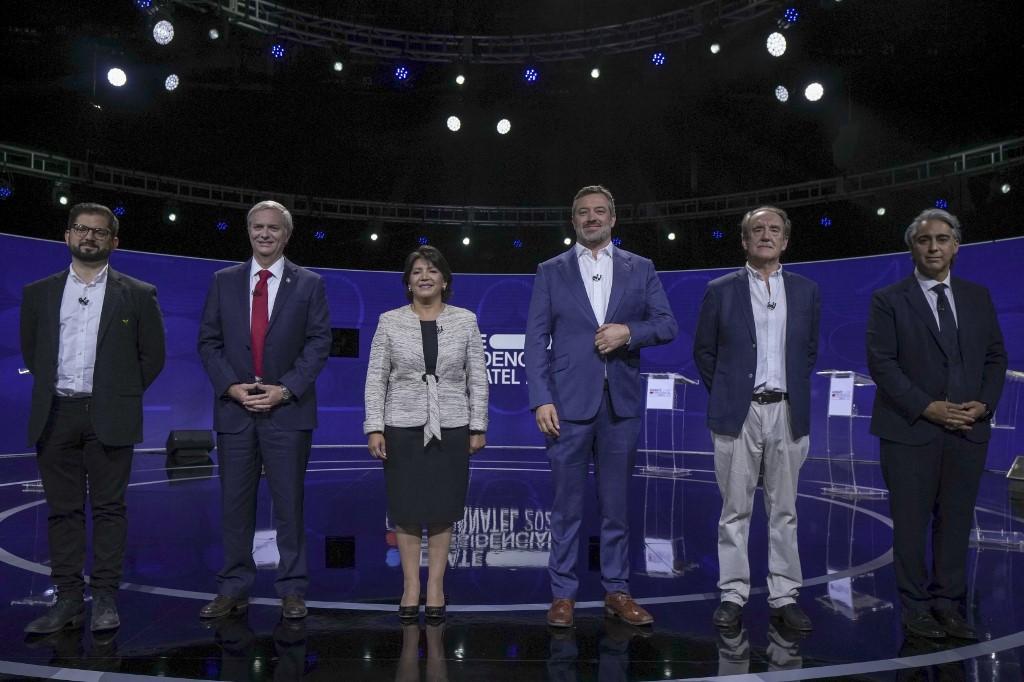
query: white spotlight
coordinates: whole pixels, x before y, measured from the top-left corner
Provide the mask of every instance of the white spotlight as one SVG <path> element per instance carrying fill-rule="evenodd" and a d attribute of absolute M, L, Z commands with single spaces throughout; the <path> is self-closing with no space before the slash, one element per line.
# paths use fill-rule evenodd
<path fill-rule="evenodd" d="M 220 37 L 220 31 L 216 28 L 210 28 L 207 33 L 208 37 L 211 41 L 217 41 Z"/>
<path fill-rule="evenodd" d="M 379 237 L 377 233 L 371 233 L 370 238 L 371 241 L 377 241 Z"/>
<path fill-rule="evenodd" d="M 789 97 L 789 93 L 787 88 L 782 85 L 778 85 L 774 91 L 775 96 L 778 101 L 784 103 L 788 101 Z"/>
<path fill-rule="evenodd" d="M 565 239 L 564 237 L 563 244 L 567 246 L 568 246 L 572 244 L 572 240 L 568 237 L 566 237 Z"/>
<path fill-rule="evenodd" d="M 172 223 L 177 221 L 177 216 L 175 212 L 171 212 L 167 214 L 167 220 Z"/>
<path fill-rule="evenodd" d="M 504 119 L 499 120 L 496 126 L 497 132 L 501 135 L 505 135 L 509 133 L 511 129 L 511 124 L 508 119 L 502 118 Z"/>
<path fill-rule="evenodd" d="M 58 203 L 63 206 L 65 206 L 69 203 L 69 199 L 67 195 L 65 194 L 61 194 L 58 198 Z"/>
<path fill-rule="evenodd" d="M 670 232 L 667 236 L 668 240 L 673 241 L 676 239 L 676 235 L 674 232 Z"/>
<path fill-rule="evenodd" d="M 458 74 L 455 79 L 456 84 L 462 86 L 460 85 L 464 85 L 466 81 L 466 77 L 462 74 Z"/>
<path fill-rule="evenodd" d="M 1011 191 L 1012 187 L 1010 183 L 1003 183 L 1000 188 L 1001 193 L 1003 194 L 1007 194 Z"/>
<path fill-rule="evenodd" d="M 167 91 L 171 91 L 175 90 L 178 86 L 180 82 L 179 77 L 175 74 L 170 74 L 165 78 L 164 86 Z"/>
<path fill-rule="evenodd" d="M 804 92 L 805 98 L 809 101 L 814 102 L 818 101 L 823 97 L 824 89 L 821 83 L 817 82 L 812 82 L 806 87 Z"/>
<path fill-rule="evenodd" d="M 154 41 L 160 45 L 167 45 L 174 39 L 174 26 L 170 21 L 164 20 L 159 20 L 153 27 L 152 33 Z"/>
<path fill-rule="evenodd" d="M 343 61 L 337 60 L 333 62 L 333 70 L 336 72 L 342 72 L 344 67 Z"/>
<path fill-rule="evenodd" d="M 446 123 L 447 127 L 450 131 L 455 132 L 459 131 L 461 127 L 461 121 L 459 117 L 453 115 L 448 117 Z"/>
<path fill-rule="evenodd" d="M 590 77 L 593 79 L 597 79 L 599 78 L 601 74 L 600 69 L 595 67 L 590 72 Z"/>
<path fill-rule="evenodd" d="M 467 246 L 469 245 L 471 241 L 469 237 L 467 236 L 462 239 L 462 244 Z"/>
<path fill-rule="evenodd" d="M 108 83 L 115 87 L 121 87 L 125 85 L 127 81 L 127 76 L 124 70 L 116 67 L 110 69 L 107 74 Z"/>
<path fill-rule="evenodd" d="M 766 41 L 766 47 L 769 54 L 774 57 L 780 57 L 786 52 L 787 46 L 787 42 L 783 34 L 779 32 L 773 32 L 768 37 Z"/>
<path fill-rule="evenodd" d="M 887 210 L 884 206 L 877 208 L 876 213 L 879 217 L 883 216 L 886 214 Z"/>
<path fill-rule="evenodd" d="M 721 51 L 721 47 L 719 43 L 715 42 L 710 44 L 709 49 L 712 54 L 717 54 Z"/>

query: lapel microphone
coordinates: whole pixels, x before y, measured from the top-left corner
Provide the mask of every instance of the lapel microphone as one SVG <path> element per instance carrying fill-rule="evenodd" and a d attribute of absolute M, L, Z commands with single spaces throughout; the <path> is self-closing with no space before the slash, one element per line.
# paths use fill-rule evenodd
<path fill-rule="evenodd" d="M 443 332 L 444 331 L 443 326 L 439 323 L 436 324 L 437 333 L 439 334 Z"/>
<path fill-rule="evenodd" d="M 592 276 L 592 281 L 597 282 L 601 281 L 602 277 L 602 275 L 600 274 L 596 274 Z"/>
<path fill-rule="evenodd" d="M 777 307 L 777 303 L 774 301 L 770 301 L 767 305 L 768 310 L 773 311 Z"/>
<path fill-rule="evenodd" d="M 89 303 L 89 299 L 84 296 L 77 299 L 79 303 L 83 306 L 87 306 Z"/>

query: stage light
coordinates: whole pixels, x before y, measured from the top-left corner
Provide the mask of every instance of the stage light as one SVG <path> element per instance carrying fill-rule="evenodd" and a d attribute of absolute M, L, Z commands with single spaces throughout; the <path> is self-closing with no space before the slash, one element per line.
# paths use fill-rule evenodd
<path fill-rule="evenodd" d="M 563 244 L 567 246 L 571 245 L 573 243 L 572 242 L 571 238 L 567 237 L 566 236 L 563 240 Z"/>
<path fill-rule="evenodd" d="M 400 82 L 408 80 L 410 72 L 407 66 L 403 65 L 398 65 L 394 70 L 393 74 L 395 80 Z"/>
<path fill-rule="evenodd" d="M 524 69 L 523 76 L 524 80 L 529 83 L 532 83 L 537 81 L 539 77 L 539 71 L 534 67 L 527 67 Z"/>
<path fill-rule="evenodd" d="M 876 212 L 877 216 L 881 217 L 885 215 L 886 215 L 887 210 L 884 206 L 882 207 L 877 207 Z"/>
<path fill-rule="evenodd" d="M 448 129 L 452 132 L 458 132 L 461 128 L 461 121 L 458 116 L 452 115 L 447 118 L 446 123 Z"/>
<path fill-rule="evenodd" d="M 170 92 L 175 90 L 178 86 L 180 82 L 179 77 L 175 74 L 169 74 L 165 80 L 164 85 L 165 89 Z"/>
<path fill-rule="evenodd" d="M 789 93 L 787 88 L 782 85 L 777 85 L 774 91 L 774 94 L 776 98 L 780 103 L 784 103 L 788 101 L 789 97 Z"/>
<path fill-rule="evenodd" d="M 822 227 L 827 228 L 832 226 L 832 219 L 826 214 L 819 219 L 819 223 Z"/>
<path fill-rule="evenodd" d="M 0 202 L 9 198 L 13 195 L 13 188 L 8 180 L 0 180 Z"/>
<path fill-rule="evenodd" d="M 710 44 L 709 49 L 712 55 L 716 55 L 720 53 L 721 47 L 720 43 L 715 42 Z"/>
<path fill-rule="evenodd" d="M 429 244 L 429 239 L 425 236 L 419 236 L 418 239 L 418 243 L 421 245 L 425 245 Z"/>
<path fill-rule="evenodd" d="M 499 120 L 496 126 L 497 133 L 501 135 L 505 135 L 509 133 L 511 129 L 511 124 L 508 119 L 502 118 L 504 119 Z"/>
<path fill-rule="evenodd" d="M 173 24 L 166 19 L 162 19 L 154 24 L 152 31 L 152 35 L 155 42 L 160 45 L 167 45 L 173 40 L 175 32 Z"/>
<path fill-rule="evenodd" d="M 326 231 L 322 230 L 316 230 L 313 234 L 314 239 L 321 241 L 325 240 L 327 235 Z"/>
<path fill-rule="evenodd" d="M 673 232 L 669 232 L 667 236 L 667 240 L 674 241 L 676 238 L 676 234 Z"/>
<path fill-rule="evenodd" d="M 110 84 L 115 87 L 121 87 L 125 85 L 127 81 L 127 75 L 123 69 L 115 67 L 108 70 L 107 75 L 107 79 Z"/>
<path fill-rule="evenodd" d="M 721 230 L 716 230 L 713 230 L 711 234 L 712 238 L 716 240 L 720 240 L 724 238 L 724 232 Z"/>
<path fill-rule="evenodd" d="M 601 72 L 599 68 L 595 67 L 590 72 L 590 76 L 592 79 L 596 79 L 600 78 Z"/>
<path fill-rule="evenodd" d="M 344 68 L 344 63 L 340 60 L 335 60 L 332 67 L 334 71 L 338 73 L 342 72 Z"/>
<path fill-rule="evenodd" d="M 207 33 L 209 40 L 214 41 L 218 40 L 220 37 L 220 31 L 216 28 L 210 28 Z"/>
<path fill-rule="evenodd" d="M 935 202 L 935 207 L 941 209 L 946 210 L 949 206 L 948 201 L 944 198 L 938 198 Z"/>
<path fill-rule="evenodd" d="M 376 233 L 371 233 L 369 237 L 371 241 L 376 241 L 379 239 L 379 235 Z"/>
<path fill-rule="evenodd" d="M 135 0 L 135 4 L 137 8 L 142 10 L 149 9 L 152 5 L 152 0 Z"/>
<path fill-rule="evenodd" d="M 274 43 L 270 48 L 270 53 L 273 58 L 277 60 L 283 59 L 286 53 L 286 49 L 282 43 Z"/>
<path fill-rule="evenodd" d="M 783 14 L 783 18 L 787 23 L 791 25 L 797 23 L 799 20 L 801 15 L 797 8 L 791 6 L 786 9 Z"/>
<path fill-rule="evenodd" d="M 1013 186 L 1009 183 L 1003 183 L 1000 187 L 1000 191 L 1003 195 L 1007 194 L 1011 191 L 1012 187 Z"/>
<path fill-rule="evenodd" d="M 616 246 L 621 246 L 622 242 L 621 238 L 617 237 L 613 237 L 615 238 L 612 238 L 612 243 Z"/>
<path fill-rule="evenodd" d="M 813 82 L 805 87 L 804 95 L 807 100 L 813 102 L 817 102 L 823 97 L 824 89 L 821 83 L 817 82 Z"/>
<path fill-rule="evenodd" d="M 171 211 L 166 214 L 166 218 L 168 222 L 172 223 L 176 222 L 178 217 L 176 212 L 175 211 Z"/>
<path fill-rule="evenodd" d="M 768 37 L 766 41 L 766 48 L 769 54 L 774 57 L 780 57 L 786 52 L 787 46 L 787 42 L 783 34 L 779 32 L 773 32 Z"/>
<path fill-rule="evenodd" d="M 164 204 L 161 216 L 164 223 L 172 226 L 178 224 L 181 220 L 182 216 L 182 212 L 177 202 L 169 201 Z"/>
<path fill-rule="evenodd" d="M 217 221 L 215 225 L 216 229 L 221 232 L 227 231 L 229 227 L 229 223 L 225 220 L 222 219 Z"/>
<path fill-rule="evenodd" d="M 459 73 L 455 78 L 455 83 L 460 86 L 465 84 L 466 80 L 466 78 L 463 74 Z"/>
<path fill-rule="evenodd" d="M 519 239 L 515 239 L 513 242 L 513 247 L 517 249 L 521 249 L 523 246 L 523 241 Z"/>
<path fill-rule="evenodd" d="M 54 203 L 59 206 L 68 206 L 71 202 L 71 197 L 70 186 L 65 182 L 59 181 L 54 183 L 54 184 L 51 196 Z"/>
<path fill-rule="evenodd" d="M 463 237 L 462 242 L 463 246 L 468 246 L 471 242 L 470 238 L 467 236 L 468 237 Z"/>
<path fill-rule="evenodd" d="M 112 210 L 115 215 L 119 217 L 123 217 L 126 213 L 126 208 L 123 203 L 119 201 L 115 205 Z"/>
<path fill-rule="evenodd" d="M 664 65 L 666 61 L 666 54 L 661 51 L 657 51 L 652 54 L 650 60 L 652 64 L 656 67 L 660 67 Z"/>

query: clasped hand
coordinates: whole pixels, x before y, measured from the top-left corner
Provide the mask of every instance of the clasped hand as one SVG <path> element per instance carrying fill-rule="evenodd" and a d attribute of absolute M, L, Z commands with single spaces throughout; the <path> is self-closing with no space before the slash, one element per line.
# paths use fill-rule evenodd
<path fill-rule="evenodd" d="M 228 395 L 250 412 L 259 413 L 268 412 L 283 401 L 283 393 L 281 387 L 276 385 L 249 383 L 239 383 L 231 386 L 228 390 Z M 259 393 L 249 394 L 253 389 L 263 391 Z"/>
<path fill-rule="evenodd" d="M 958 404 L 945 401 L 933 401 L 925 409 L 923 413 L 924 417 L 948 430 L 955 431 L 968 431 L 987 412 L 984 404 L 978 401 L 970 401 Z"/>
<path fill-rule="evenodd" d="M 602 354 L 607 354 L 612 352 L 627 343 L 630 338 L 630 331 L 627 325 L 617 323 L 610 323 L 602 325 L 597 329 L 594 342 L 596 349 Z"/>

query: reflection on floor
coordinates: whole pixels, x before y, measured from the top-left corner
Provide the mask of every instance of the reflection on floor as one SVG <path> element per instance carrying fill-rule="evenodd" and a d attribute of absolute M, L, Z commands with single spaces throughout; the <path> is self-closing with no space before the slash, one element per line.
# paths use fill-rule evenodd
<path fill-rule="evenodd" d="M 0 597 L 7 606 L 0 624 L 0 679 L 133 679 L 124 675 L 188 679 L 275 680 L 657 680 L 736 676 L 732 679 L 912 679 L 1021 680 L 1024 673 L 1024 599 L 1018 587 L 1024 555 L 1019 546 L 988 546 L 972 550 L 969 618 L 983 635 L 980 643 L 904 639 L 900 625 L 891 562 L 891 528 L 886 500 L 829 497 L 821 493 L 828 475 L 826 463 L 810 459 L 803 469 L 799 505 L 801 550 L 805 584 L 800 601 L 816 626 L 806 637 L 770 621 L 764 587 L 767 547 L 763 508 L 757 505 L 749 544 L 755 590 L 738 630 L 717 632 L 709 620 L 717 602 L 716 525 L 720 502 L 707 455 L 688 454 L 685 475 L 646 475 L 638 468 L 631 487 L 633 595 L 656 616 L 653 628 L 634 628 L 603 616 L 594 497 L 589 497 L 576 628 L 559 630 L 547 628 L 550 479 L 542 451 L 490 449 L 474 461 L 465 517 L 455 529 L 447 582 L 450 616 L 443 626 L 399 626 L 395 611 L 402 584 L 397 552 L 386 514 L 381 469 L 358 448 L 316 449 L 307 479 L 306 513 L 312 584 L 307 598 L 312 612 L 303 622 L 282 621 L 272 585 L 276 558 L 269 497 L 261 491 L 257 556 L 261 569 L 249 613 L 208 624 L 198 621 L 197 608 L 212 595 L 220 560 L 217 469 L 208 462 L 165 462 L 163 455 L 137 455 L 128 499 L 130 526 L 125 585 L 119 596 L 123 627 L 102 637 L 80 629 L 26 639 L 20 629 L 53 598 L 47 573 L 46 512 L 32 457 L 5 457 L 0 482 Z M 978 517 L 979 526 L 1010 535 L 1024 526 L 1024 513 L 1008 496 L 1004 480 L 986 474 Z M 866 485 L 881 486 L 876 466 L 867 462 L 857 476 Z"/>

